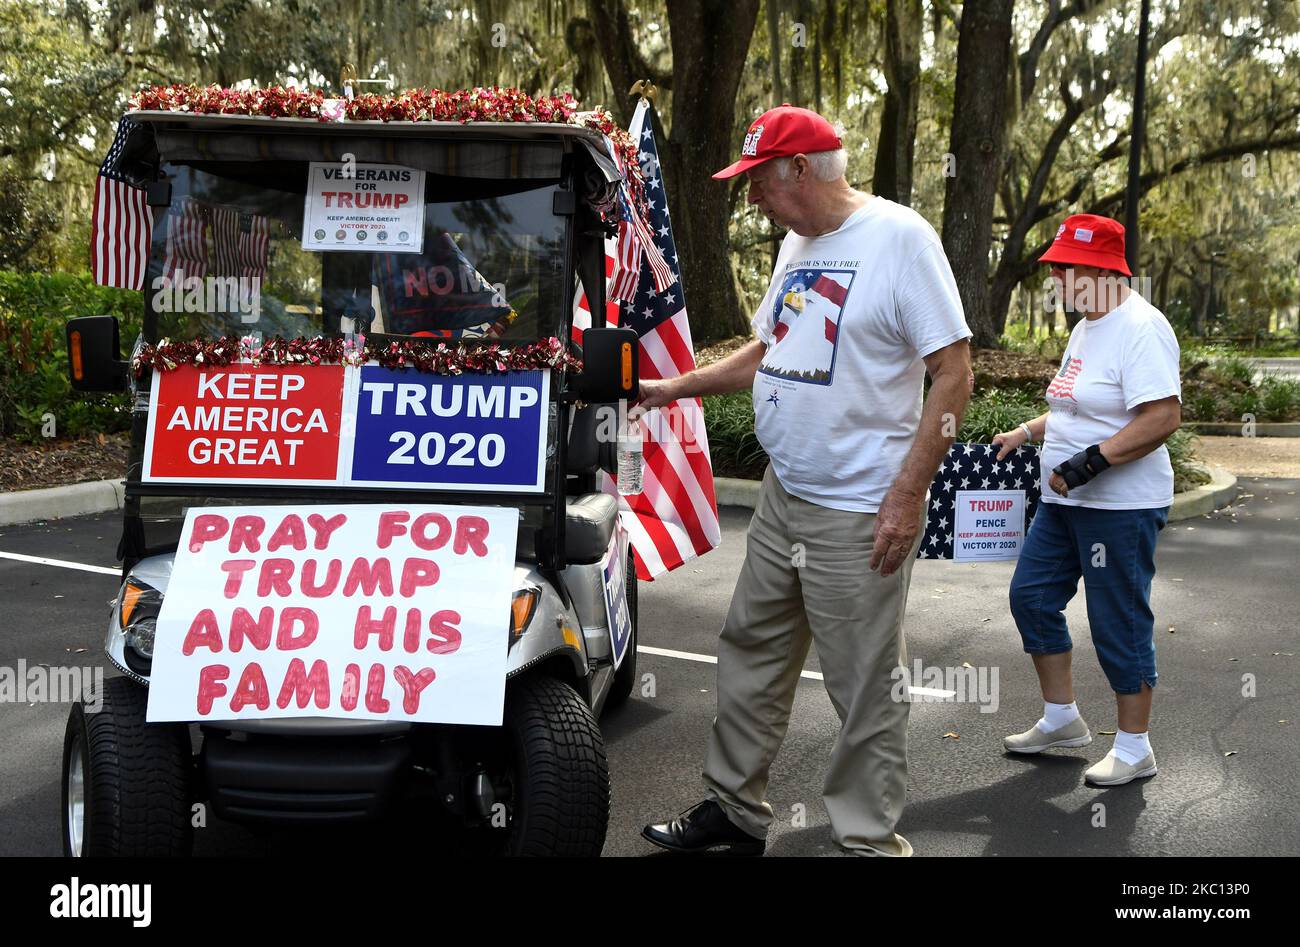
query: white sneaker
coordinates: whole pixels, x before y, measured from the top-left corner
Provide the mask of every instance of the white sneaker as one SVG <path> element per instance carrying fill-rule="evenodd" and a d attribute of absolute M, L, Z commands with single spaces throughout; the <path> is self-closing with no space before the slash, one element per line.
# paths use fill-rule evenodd
<path fill-rule="evenodd" d="M 1085 781 L 1100 786 L 1112 786 L 1125 784 L 1135 779 L 1150 777 L 1158 773 L 1153 753 L 1149 753 L 1136 764 L 1126 763 L 1111 751 L 1099 762 L 1085 771 Z"/>
<path fill-rule="evenodd" d="M 1037 722 L 1029 731 L 1004 737 L 1004 745 L 1007 751 L 1032 755 L 1053 747 L 1080 747 L 1088 744 L 1093 740 L 1085 720 L 1080 716 L 1059 729 L 1045 733 Z"/>

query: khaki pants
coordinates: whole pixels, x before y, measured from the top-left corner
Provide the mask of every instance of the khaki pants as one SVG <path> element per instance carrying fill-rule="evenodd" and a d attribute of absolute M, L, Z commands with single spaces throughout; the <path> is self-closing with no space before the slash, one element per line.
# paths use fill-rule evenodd
<path fill-rule="evenodd" d="M 787 730 L 795 690 L 811 640 L 815 640 L 827 691 L 841 723 L 822 790 L 835 842 L 860 854 L 909 855 L 912 847 L 894 831 L 905 802 L 908 702 L 891 699 L 896 683 L 890 672 L 907 661 L 902 625 L 915 550 L 898 571 L 886 579 L 869 569 L 876 515 L 832 510 L 795 497 L 784 489 L 768 467 L 747 537 L 747 553 L 721 634 L 718 657 L 718 707 L 709 742 L 703 776 L 707 789 L 739 828 L 764 838 L 775 815 L 765 797 L 770 767 Z"/>

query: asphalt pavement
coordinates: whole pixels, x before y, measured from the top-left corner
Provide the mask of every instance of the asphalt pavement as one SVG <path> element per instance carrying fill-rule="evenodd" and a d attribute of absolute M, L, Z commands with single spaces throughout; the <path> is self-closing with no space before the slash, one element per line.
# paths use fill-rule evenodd
<path fill-rule="evenodd" d="M 1160 539 L 1153 595 L 1160 677 L 1151 734 L 1160 772 L 1151 780 L 1105 790 L 1084 786 L 1083 771 L 1106 752 L 1112 737 L 1099 735 L 1089 747 L 1023 758 L 1002 753 L 1002 735 L 1028 728 L 1042 711 L 1035 680 L 1005 604 L 1013 563 L 962 564 L 921 560 L 914 571 L 906 623 L 910 656 L 928 668 L 973 668 L 998 684 L 984 702 L 915 701 L 909 731 L 909 799 L 900 826 L 920 855 L 1279 855 L 1300 853 L 1300 480 L 1242 478 L 1246 497 L 1227 511 L 1169 526 Z M 655 853 L 637 834 L 644 823 L 673 815 L 701 798 L 700 764 L 715 705 L 716 639 L 742 559 L 748 510 L 723 509 L 723 546 L 642 589 L 639 670 L 645 692 L 603 719 L 613 786 L 613 808 L 605 854 L 628 856 Z M 107 666 L 99 650 L 117 581 L 111 574 L 0 557 L 0 668 L 35 664 Z M 59 854 L 60 752 L 67 705 L 0 702 L 0 855 Z M 839 724 L 819 679 L 815 648 L 800 683 L 787 740 L 772 769 L 769 798 L 777 814 L 767 850 L 775 856 L 834 854 L 819 788 Z M 420 821 L 407 818 L 369 829 L 260 834 L 212 819 L 195 837 L 198 855 L 407 850 L 422 838 Z M 119 514 L 0 529 L 0 552 L 110 569 L 120 527 Z M 1076 697 L 1094 732 L 1115 730 L 1114 703 L 1087 635 L 1082 595 L 1067 612 L 1076 637 Z"/>

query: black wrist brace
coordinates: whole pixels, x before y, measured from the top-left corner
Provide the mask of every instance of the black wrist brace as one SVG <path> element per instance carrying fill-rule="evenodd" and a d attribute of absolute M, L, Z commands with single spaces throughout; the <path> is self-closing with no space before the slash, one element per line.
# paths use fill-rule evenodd
<path fill-rule="evenodd" d="M 1069 488 L 1075 488 L 1088 482 L 1111 465 L 1101 453 L 1100 446 L 1095 444 L 1075 454 L 1071 458 L 1055 467 L 1053 471 L 1064 479 Z"/>

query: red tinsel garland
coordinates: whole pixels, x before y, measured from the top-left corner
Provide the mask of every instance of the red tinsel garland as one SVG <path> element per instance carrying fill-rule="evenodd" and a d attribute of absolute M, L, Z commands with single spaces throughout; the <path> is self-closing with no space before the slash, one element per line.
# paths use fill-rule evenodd
<path fill-rule="evenodd" d="M 345 116 L 352 121 L 542 122 L 581 125 L 608 135 L 622 158 L 630 194 L 644 215 L 645 211 L 642 174 L 637 159 L 637 145 L 603 108 L 583 113 L 571 94 L 533 96 L 515 88 L 478 88 L 448 92 L 437 89 L 412 89 L 396 94 L 361 94 L 345 103 Z M 321 112 L 327 95 L 322 91 L 279 87 L 245 89 L 177 84 L 144 88 L 131 97 L 128 109 L 133 110 L 308 118 L 329 121 Z"/>
<path fill-rule="evenodd" d="M 410 368 L 429 374 L 458 375 L 469 372 L 487 374 L 528 370 L 564 369 L 580 374 L 583 364 L 554 336 L 534 343 L 512 346 L 493 343 L 469 346 L 398 339 L 381 346 L 366 340 L 359 348 L 339 337 L 285 339 L 277 335 L 261 343 L 229 336 L 213 340 L 175 341 L 164 339 L 156 345 L 147 343 L 132 360 L 131 367 L 137 380 L 149 370 L 168 372 L 184 365 L 223 366 L 242 361 L 268 365 L 364 364 L 373 360 L 386 368 Z"/>

